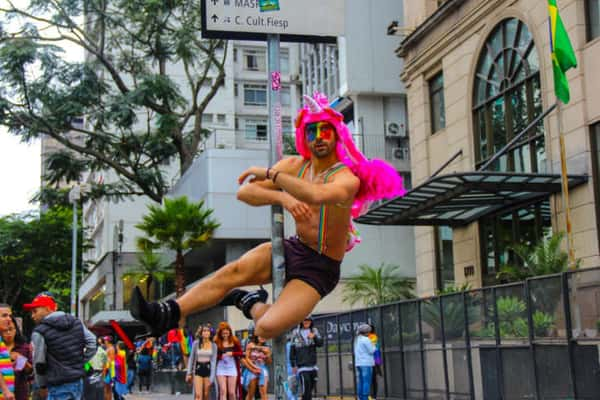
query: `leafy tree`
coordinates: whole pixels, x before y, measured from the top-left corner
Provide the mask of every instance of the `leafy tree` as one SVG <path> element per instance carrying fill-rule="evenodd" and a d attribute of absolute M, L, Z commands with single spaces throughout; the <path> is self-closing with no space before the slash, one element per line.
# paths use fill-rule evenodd
<path fill-rule="evenodd" d="M 113 170 L 121 180 L 94 186 L 92 194 L 118 197 L 144 194 L 159 203 L 169 188 L 169 178 L 164 175 L 165 164 L 177 159 L 181 174 L 188 169 L 209 132 L 202 125 L 202 115 L 224 81 L 227 42 L 220 40 L 205 40 L 200 38 L 201 21 L 199 2 L 190 0 L 31 0 L 27 3 L 6 0 L 0 7 L 0 73 L 0 124 L 6 126 L 11 133 L 26 141 L 45 135 L 56 140 L 67 149 L 49 156 L 47 179 L 51 185 L 64 179 L 77 181 L 87 171 Z M 85 60 L 81 62 L 66 61 L 58 42 L 66 42 L 85 51 Z M 178 83 L 172 77 L 179 74 Z"/>
<path fill-rule="evenodd" d="M 501 266 L 497 276 L 501 281 L 510 282 L 521 281 L 531 277 L 552 274 L 562 272 L 568 270 L 568 254 L 559 248 L 564 235 L 561 233 L 557 233 L 531 246 L 521 244 L 512 246 L 511 249 L 520 261 L 518 264 L 506 264 Z M 576 263 L 575 267 L 578 268 L 581 262 L 580 258 Z"/>
<path fill-rule="evenodd" d="M 148 237 L 138 238 L 138 247 L 149 249 L 161 247 L 167 248 L 176 252 L 175 269 L 175 283 L 177 298 L 185 292 L 185 276 L 183 251 L 203 246 L 211 238 L 214 231 L 219 225 L 211 216 L 213 209 L 204 208 L 204 201 L 196 203 L 188 201 L 186 196 L 173 199 L 165 198 L 163 206 L 149 205 L 149 212 L 136 227 L 144 232 Z"/>
<path fill-rule="evenodd" d="M 123 277 L 132 279 L 136 282 L 143 280 L 145 281 L 146 289 L 146 298 L 151 299 L 150 289 L 153 282 L 155 281 L 161 283 L 170 278 L 174 277 L 174 274 L 169 265 L 163 263 L 161 255 L 156 253 L 151 249 L 143 249 L 143 251 L 137 255 L 138 265 L 136 269 L 131 269 L 127 272 L 123 274 Z"/>
<path fill-rule="evenodd" d="M 348 278 L 345 282 L 343 290 L 343 301 L 353 305 L 360 300 L 368 306 L 387 303 L 402 299 L 413 298 L 414 280 L 400 276 L 396 271 L 401 267 L 396 265 L 388 265 L 382 264 L 376 268 L 364 264 L 359 266 L 361 272 Z"/>
<path fill-rule="evenodd" d="M 18 313 L 22 308 L 22 304 L 30 301 L 37 293 L 47 290 L 54 294 L 63 310 L 69 310 L 69 298 L 71 293 L 72 211 L 68 208 L 52 208 L 41 214 L 33 213 L 21 215 L 11 215 L 0 218 L 0 302 L 11 304 Z M 79 260 L 78 265 L 81 265 L 81 253 L 87 248 L 86 244 L 78 250 Z M 80 228 L 78 244 L 83 242 Z M 77 273 L 81 272 L 79 267 Z"/>

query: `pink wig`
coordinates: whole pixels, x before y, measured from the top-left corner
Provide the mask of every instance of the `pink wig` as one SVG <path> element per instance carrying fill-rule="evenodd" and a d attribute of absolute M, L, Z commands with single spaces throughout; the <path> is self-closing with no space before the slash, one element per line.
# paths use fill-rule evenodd
<path fill-rule="evenodd" d="M 304 159 L 308 159 L 312 156 L 305 138 L 305 125 L 316 122 L 328 122 L 335 127 L 337 135 L 336 153 L 339 160 L 349 167 L 360 180 L 360 187 L 352 206 L 352 217 L 356 218 L 366 212 L 371 202 L 385 198 L 392 198 L 404 194 L 402 179 L 393 166 L 383 160 L 375 159 L 369 160 L 356 148 L 351 135 L 347 127 L 344 123 L 342 114 L 331 108 L 325 95 L 315 92 L 313 98 L 304 95 L 305 105 L 299 112 L 295 123 L 296 129 L 296 148 L 298 152 Z"/>

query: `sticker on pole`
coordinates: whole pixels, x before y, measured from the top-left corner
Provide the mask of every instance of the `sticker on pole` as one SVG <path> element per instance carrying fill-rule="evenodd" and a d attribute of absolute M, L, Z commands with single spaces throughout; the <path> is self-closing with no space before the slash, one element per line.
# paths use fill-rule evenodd
<path fill-rule="evenodd" d="M 259 0 L 259 7 L 261 12 L 270 11 L 276 11 L 280 10 L 279 1 L 280 0 Z"/>

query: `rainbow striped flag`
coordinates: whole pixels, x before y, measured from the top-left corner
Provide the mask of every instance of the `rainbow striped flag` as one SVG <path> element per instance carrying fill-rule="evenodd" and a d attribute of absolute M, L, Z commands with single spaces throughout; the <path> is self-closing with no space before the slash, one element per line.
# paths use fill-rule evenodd
<path fill-rule="evenodd" d="M 0 371 L 9 390 L 14 393 L 15 377 L 9 351 L 3 341 L 0 338 Z M 0 399 L 4 398 L 0 390 Z"/>
<path fill-rule="evenodd" d="M 180 342 L 181 350 L 183 355 L 188 356 L 190 353 L 191 348 L 193 343 L 193 339 L 191 335 L 186 336 L 186 334 L 184 330 L 180 328 L 179 331 Z"/>
<path fill-rule="evenodd" d="M 114 377 L 115 381 L 122 383 L 127 383 L 127 369 L 126 354 L 125 350 L 118 350 L 113 364 L 114 366 Z"/>

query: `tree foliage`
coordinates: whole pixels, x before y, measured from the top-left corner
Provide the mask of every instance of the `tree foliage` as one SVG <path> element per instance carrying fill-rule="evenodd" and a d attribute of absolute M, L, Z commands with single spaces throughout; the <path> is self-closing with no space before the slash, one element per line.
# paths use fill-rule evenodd
<path fill-rule="evenodd" d="M 55 208 L 40 214 L 11 215 L 0 218 L 0 302 L 11 304 L 16 312 L 20 312 L 23 304 L 30 301 L 37 293 L 47 290 L 54 294 L 63 310 L 68 310 L 70 301 L 72 246 L 72 211 L 67 208 Z M 82 246 L 78 251 L 79 259 L 78 265 L 81 265 Z M 82 235 L 80 228 L 78 243 L 81 244 Z M 78 268 L 78 276 L 82 268 Z"/>
<path fill-rule="evenodd" d="M 47 179 L 54 184 L 62 179 L 78 180 L 87 171 L 114 170 L 120 179 L 94 188 L 93 194 L 119 196 L 143 193 L 159 203 L 169 188 L 169 180 L 164 171 L 165 164 L 177 159 L 181 174 L 190 166 L 208 132 L 202 126 L 202 114 L 224 81 L 227 43 L 221 40 L 202 40 L 199 35 L 201 27 L 200 8 L 196 0 L 31 0 L 26 8 L 23 1 L 6 0 L 0 7 L 0 75 L 0 123 L 25 141 L 45 135 L 62 144 L 66 149 L 49 157 Z M 56 44 L 65 42 L 85 51 L 85 59 L 80 62 L 65 61 L 63 49 Z"/>
<path fill-rule="evenodd" d="M 144 248 L 137 256 L 138 261 L 137 268 L 131 269 L 123 274 L 123 278 L 128 278 L 132 279 L 136 282 L 141 281 L 145 282 L 146 298 L 148 299 L 152 299 L 150 291 L 153 282 L 157 282 L 161 283 L 169 279 L 174 277 L 174 273 L 169 265 L 164 262 L 160 253 L 156 253 L 150 248 Z"/>
<path fill-rule="evenodd" d="M 518 259 L 517 263 L 506 264 L 501 266 L 497 276 L 501 281 L 510 282 L 521 281 L 531 277 L 552 274 L 562 272 L 568 270 L 568 254 L 559 247 L 564 235 L 561 233 L 556 233 L 549 237 L 543 239 L 533 245 L 518 244 L 510 247 Z M 576 260 L 575 268 L 579 267 L 581 260 Z"/>
<path fill-rule="evenodd" d="M 211 216 L 213 209 L 204 208 L 203 200 L 197 203 L 188 201 L 187 197 L 183 196 L 175 199 L 164 198 L 163 206 L 150 205 L 148 214 L 144 216 L 141 223 L 135 226 L 145 233 L 146 237 L 138 238 L 138 247 L 144 249 L 165 248 L 176 252 L 175 269 L 175 283 L 177 298 L 185 292 L 185 276 L 183 252 L 189 249 L 200 247 L 208 242 L 219 225 Z"/>
<path fill-rule="evenodd" d="M 401 266 L 381 264 L 380 266 L 375 268 L 368 265 L 359 265 L 360 273 L 349 277 L 345 282 L 343 290 L 343 301 L 353 305 L 360 300 L 367 306 L 387 303 L 402 299 L 413 298 L 414 280 L 398 275 L 397 271 Z"/>

